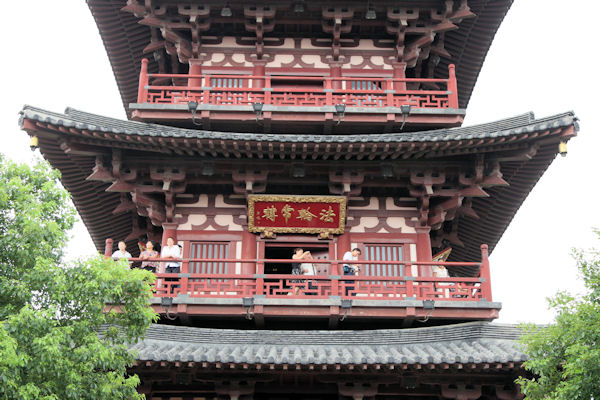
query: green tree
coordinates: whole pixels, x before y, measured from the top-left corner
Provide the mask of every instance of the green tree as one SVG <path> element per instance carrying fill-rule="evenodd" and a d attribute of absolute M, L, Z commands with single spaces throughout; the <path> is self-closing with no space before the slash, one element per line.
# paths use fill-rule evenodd
<path fill-rule="evenodd" d="M 548 302 L 557 313 L 555 323 L 542 327 L 530 325 L 525 328 L 527 333 L 521 340 L 530 359 L 524 363 L 525 368 L 534 375 L 529 379 L 522 377 L 517 380 L 527 399 L 586 400 L 600 399 L 600 252 L 596 250 L 588 252 L 578 250 L 573 253 L 585 285 L 585 293 L 579 297 L 575 297 L 565 292 L 560 292 Z"/>
<path fill-rule="evenodd" d="M 68 239 L 68 230 L 73 226 L 75 215 L 68 193 L 58 185 L 59 174 L 42 161 L 32 167 L 13 163 L 0 156 L 0 399 L 141 399 L 134 388 L 139 384 L 138 376 L 129 376 L 125 369 L 134 362 L 134 355 L 127 350 L 127 345 L 143 336 L 148 326 L 156 317 L 149 304 L 154 275 L 142 270 L 131 270 L 125 261 L 118 263 L 98 257 L 66 264 L 62 261 L 63 251 Z"/>

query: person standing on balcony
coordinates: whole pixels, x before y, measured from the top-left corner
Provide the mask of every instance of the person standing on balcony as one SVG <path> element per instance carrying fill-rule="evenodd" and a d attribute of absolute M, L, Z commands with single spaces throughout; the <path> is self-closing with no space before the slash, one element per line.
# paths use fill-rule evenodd
<path fill-rule="evenodd" d="M 181 259 L 181 250 L 179 246 L 174 243 L 174 239 L 171 237 L 167 237 L 167 245 L 162 248 L 161 254 L 160 258 L 165 259 L 173 260 L 177 260 Z M 165 263 L 165 273 L 180 273 L 181 262 L 169 261 Z M 165 282 L 178 281 L 178 278 L 164 278 Z M 178 285 L 173 285 L 171 289 L 180 286 Z"/>
<path fill-rule="evenodd" d="M 154 261 L 148 261 L 158 258 L 158 252 L 154 250 L 154 243 L 150 239 L 146 244 L 146 249 L 140 253 L 140 259 L 144 260 L 141 265 L 141 268 L 155 273 L 158 262 Z"/>
<path fill-rule="evenodd" d="M 343 266 L 343 271 L 344 275 L 357 275 L 360 270 L 360 266 L 358 264 L 354 264 L 344 263 Z M 361 249 L 355 248 L 350 251 L 346 252 L 343 257 L 343 261 L 357 261 L 358 257 L 361 253 Z"/>
<path fill-rule="evenodd" d="M 117 261 L 122 258 L 124 258 L 128 259 L 132 258 L 131 254 L 126 250 L 126 243 L 123 241 L 119 241 L 118 246 L 118 250 L 113 253 L 112 256 L 113 260 Z"/>
<path fill-rule="evenodd" d="M 343 266 L 343 273 L 345 276 L 350 275 L 357 275 L 360 270 L 360 265 L 356 264 L 344 263 Z M 355 248 L 350 251 L 346 252 L 343 257 L 343 261 L 354 261 L 358 260 L 358 257 L 361 253 L 361 249 Z M 352 291 L 354 290 L 354 286 L 346 286 L 346 292 L 345 290 L 346 297 Z M 344 281 L 348 284 L 352 284 L 356 281 Z"/>
<path fill-rule="evenodd" d="M 312 260 L 313 258 L 309 251 L 305 251 L 301 248 L 295 248 L 292 257 L 293 260 L 303 261 L 304 260 Z M 292 263 L 292 275 L 304 275 L 306 270 L 308 270 L 308 265 L 312 267 L 312 263 Z M 298 295 L 300 290 L 299 286 L 294 286 L 294 295 Z M 291 283 L 303 283 L 305 280 L 290 280 Z"/>

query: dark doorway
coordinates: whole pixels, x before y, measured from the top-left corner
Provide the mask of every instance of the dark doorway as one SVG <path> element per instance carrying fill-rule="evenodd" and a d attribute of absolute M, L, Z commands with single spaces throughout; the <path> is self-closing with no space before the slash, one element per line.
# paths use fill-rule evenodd
<path fill-rule="evenodd" d="M 315 259 L 329 259 L 329 253 L 328 244 L 321 245 L 309 244 L 305 245 L 301 244 L 283 244 L 268 243 L 265 247 L 265 259 L 280 259 L 291 260 L 294 249 L 299 247 L 306 251 L 309 250 Z M 292 263 L 272 262 L 274 263 L 265 263 L 265 274 L 291 274 Z M 318 274 L 328 275 L 328 268 L 327 264 L 319 264 L 315 262 L 315 266 Z"/>

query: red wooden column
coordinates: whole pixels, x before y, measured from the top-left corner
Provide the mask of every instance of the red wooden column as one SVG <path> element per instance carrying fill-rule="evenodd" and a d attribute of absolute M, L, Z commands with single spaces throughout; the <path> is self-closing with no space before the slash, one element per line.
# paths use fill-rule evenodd
<path fill-rule="evenodd" d="M 114 239 L 108 238 L 105 242 L 105 247 L 104 256 L 105 258 L 109 258 L 112 256 L 113 240 Z"/>
<path fill-rule="evenodd" d="M 253 71 L 252 75 L 256 77 L 263 77 L 265 76 L 266 68 L 265 70 L 266 61 L 264 60 L 257 60 L 255 61 L 254 62 Z M 253 80 L 253 88 L 261 89 L 265 87 L 265 82 L 264 78 L 256 78 L 254 79 Z"/>
<path fill-rule="evenodd" d="M 405 73 L 406 67 L 406 62 L 396 62 L 392 64 L 393 68 L 393 79 L 405 79 L 406 77 Z M 406 82 L 398 81 L 394 81 L 393 89 L 397 91 L 406 91 Z"/>
<path fill-rule="evenodd" d="M 189 75 L 202 75 L 202 61 L 198 60 L 191 59 L 189 62 Z M 188 79 L 188 87 L 197 87 L 199 91 L 202 84 L 202 77 L 194 77 Z"/>
<path fill-rule="evenodd" d="M 353 250 L 351 248 L 350 232 L 346 231 L 346 232 L 338 237 L 337 244 L 337 252 L 338 256 L 337 258 L 341 260 L 345 252 Z M 342 275 L 343 273 L 342 268 L 340 264 L 332 264 L 330 272 L 331 275 Z"/>
<path fill-rule="evenodd" d="M 429 235 L 430 231 L 430 227 L 417 227 L 416 230 L 417 234 L 417 238 L 416 251 L 417 261 L 431 261 L 432 259 L 430 236 Z M 419 269 L 419 276 L 424 277 L 429 277 L 433 276 L 432 270 L 432 266 L 426 265 L 420 265 L 418 271 Z"/>
<path fill-rule="evenodd" d="M 138 96 L 137 103 L 143 103 L 147 102 L 147 97 L 148 92 L 147 87 L 149 83 L 148 68 L 148 59 L 144 58 L 141 61 L 141 67 L 139 81 L 138 92 Z"/>
<path fill-rule="evenodd" d="M 242 238 L 241 259 L 257 259 L 257 246 L 256 235 L 253 234 L 247 231 L 243 231 Z M 241 268 L 241 275 L 249 274 L 253 274 L 257 273 L 256 264 L 254 263 L 242 263 Z"/>
<path fill-rule="evenodd" d="M 479 276 L 485 280 L 482 282 L 481 287 L 482 297 L 488 301 L 492 301 L 491 279 L 490 276 L 490 268 L 488 256 L 488 244 L 481 244 L 481 261 L 480 272 Z"/>
<path fill-rule="evenodd" d="M 449 70 L 449 76 L 448 80 L 447 89 L 450 93 L 449 95 L 448 108 L 457 108 L 459 107 L 458 103 L 457 84 L 455 69 L 455 64 L 450 64 L 448 68 Z"/>
<path fill-rule="evenodd" d="M 340 63 L 331 63 L 330 66 L 330 77 L 333 78 L 341 78 L 342 74 L 342 70 L 341 65 Z M 342 87 L 342 81 L 337 79 L 332 81 L 332 87 L 334 91 L 338 91 L 343 88 Z"/>

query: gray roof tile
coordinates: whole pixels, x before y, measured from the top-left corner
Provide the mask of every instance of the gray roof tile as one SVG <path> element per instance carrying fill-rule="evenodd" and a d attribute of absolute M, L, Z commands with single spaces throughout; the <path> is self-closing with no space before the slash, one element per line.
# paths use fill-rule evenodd
<path fill-rule="evenodd" d="M 131 347 L 138 353 L 137 359 L 144 361 L 223 362 L 229 363 L 272 364 L 393 364 L 490 363 L 520 362 L 526 360 L 526 355 L 518 348 L 517 339 L 522 333 L 516 326 L 493 324 L 486 322 L 474 322 L 438 327 L 357 331 L 270 331 L 224 330 L 161 325 L 152 325 L 145 339 Z"/>
<path fill-rule="evenodd" d="M 572 111 L 536 120 L 531 112 L 510 118 L 474 126 L 414 132 L 381 134 L 331 135 L 281 134 L 233 133 L 179 128 L 155 124 L 137 122 L 117 119 L 84 112 L 69 108 L 62 114 L 52 112 L 26 105 L 21 112 L 21 119 L 25 118 L 41 122 L 68 127 L 126 135 L 151 136 L 182 138 L 231 140 L 240 140 L 256 142 L 337 143 L 370 142 L 421 142 L 454 141 L 477 138 L 492 138 L 512 135 L 572 125 L 577 119 Z"/>

